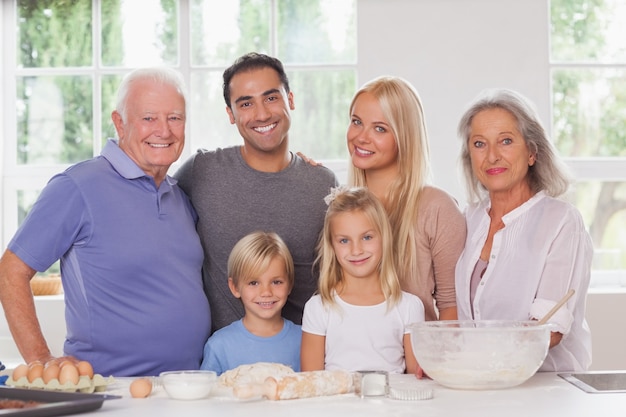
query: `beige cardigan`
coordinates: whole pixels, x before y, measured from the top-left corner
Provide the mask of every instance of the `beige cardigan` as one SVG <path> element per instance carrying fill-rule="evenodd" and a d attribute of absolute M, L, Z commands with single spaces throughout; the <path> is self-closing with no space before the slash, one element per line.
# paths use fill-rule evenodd
<path fill-rule="evenodd" d="M 400 277 L 402 289 L 418 296 L 424 304 L 426 320 L 437 320 L 437 315 L 436 309 L 444 309 L 456 306 L 455 278 L 455 267 L 458 259 L 464 247 L 466 235 L 466 224 L 464 216 L 454 198 L 441 189 L 431 186 L 426 186 L 422 192 L 418 210 L 417 257 L 418 255 L 417 269 L 411 277 Z"/>

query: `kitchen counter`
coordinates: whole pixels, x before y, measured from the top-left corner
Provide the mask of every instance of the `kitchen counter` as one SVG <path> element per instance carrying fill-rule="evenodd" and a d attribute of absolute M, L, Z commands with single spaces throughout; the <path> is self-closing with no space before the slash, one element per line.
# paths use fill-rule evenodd
<path fill-rule="evenodd" d="M 525 383 L 517 387 L 502 390 L 482 391 L 468 391 L 447 389 L 430 380 L 417 380 L 411 375 L 393 375 L 390 380 L 392 387 L 401 385 L 419 388 L 432 387 L 434 394 L 433 399 L 417 401 L 405 401 L 371 397 L 362 399 L 353 394 L 306 399 L 278 401 L 260 400 L 242 401 L 226 397 L 210 397 L 202 400 L 184 401 L 169 399 L 160 387 L 147 399 L 132 399 L 127 390 L 132 379 L 120 378 L 107 390 L 108 394 L 123 395 L 122 399 L 107 400 L 97 412 L 98 416 L 134 417 L 138 415 L 163 416 L 227 416 L 231 417 L 256 415 L 260 412 L 273 417 L 329 417 L 355 415 L 360 417 L 375 416 L 473 416 L 481 417 L 498 416 L 514 417 L 518 416 L 549 417 L 564 415 L 571 417 L 585 417 L 602 415 L 603 417 L 624 416 L 626 408 L 626 394 L 618 393 L 588 394 L 561 378 L 555 373 L 538 373 Z"/>

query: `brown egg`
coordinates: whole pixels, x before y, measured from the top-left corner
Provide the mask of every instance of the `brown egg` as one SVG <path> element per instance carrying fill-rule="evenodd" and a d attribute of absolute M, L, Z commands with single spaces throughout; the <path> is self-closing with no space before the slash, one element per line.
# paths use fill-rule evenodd
<path fill-rule="evenodd" d="M 68 359 L 63 359 L 57 362 L 60 367 L 61 368 L 62 368 L 67 365 L 73 365 L 75 366 L 74 362 Z"/>
<path fill-rule="evenodd" d="M 81 361 L 76 365 L 80 376 L 86 376 L 90 378 L 91 379 L 94 375 L 94 371 L 92 366 L 89 362 L 85 361 Z"/>
<path fill-rule="evenodd" d="M 44 364 L 44 368 L 45 368 L 53 364 L 59 365 L 60 367 L 60 362 L 61 362 L 60 358 L 55 358 L 50 360 Z"/>
<path fill-rule="evenodd" d="M 78 370 L 76 366 L 70 363 L 68 363 L 61 367 L 59 374 L 59 383 L 63 385 L 67 382 L 69 382 L 72 384 L 77 384 L 79 380 L 79 374 Z"/>
<path fill-rule="evenodd" d="M 15 381 L 19 380 L 22 377 L 26 377 L 28 373 L 28 365 L 24 364 L 19 364 L 13 371 L 12 375 L 12 379 Z"/>
<path fill-rule="evenodd" d="M 27 377 L 28 381 L 32 383 L 35 379 L 40 378 L 42 378 L 43 374 L 44 366 L 40 361 L 34 361 L 28 365 L 28 370 Z"/>
<path fill-rule="evenodd" d="M 53 379 L 59 379 L 60 367 L 58 364 L 54 363 L 48 363 L 44 368 L 42 378 L 43 378 L 43 382 L 47 384 L 48 383 Z"/>
<path fill-rule="evenodd" d="M 130 385 L 130 393 L 133 398 L 145 398 L 149 396 L 152 390 L 152 383 L 150 379 L 146 378 L 140 378 L 133 381 Z"/>

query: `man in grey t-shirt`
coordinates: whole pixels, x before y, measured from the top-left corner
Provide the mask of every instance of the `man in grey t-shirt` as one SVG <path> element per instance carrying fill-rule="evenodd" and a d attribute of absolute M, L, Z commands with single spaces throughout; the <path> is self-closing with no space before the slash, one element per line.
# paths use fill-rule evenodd
<path fill-rule="evenodd" d="M 240 238 L 255 230 L 273 231 L 279 234 L 289 247 L 295 263 L 295 285 L 283 310 L 283 316 L 297 324 L 301 323 L 304 304 L 317 289 L 317 277 L 313 270 L 317 240 L 322 227 L 326 206 L 323 199 L 337 183 L 335 175 L 327 168 L 309 164 L 289 150 L 288 135 L 291 121 L 290 111 L 294 109 L 293 94 L 290 90 L 287 76 L 280 61 L 266 55 L 251 53 L 241 57 L 224 72 L 224 96 L 231 124 L 236 124 L 244 145 L 210 151 L 200 150 L 186 161 L 175 175 L 181 187 L 189 196 L 199 216 L 197 228 L 204 250 L 203 276 L 205 289 L 211 305 L 213 332 L 243 317 L 244 311 L 240 301 L 233 296 L 228 287 L 227 262 L 231 249 Z"/>

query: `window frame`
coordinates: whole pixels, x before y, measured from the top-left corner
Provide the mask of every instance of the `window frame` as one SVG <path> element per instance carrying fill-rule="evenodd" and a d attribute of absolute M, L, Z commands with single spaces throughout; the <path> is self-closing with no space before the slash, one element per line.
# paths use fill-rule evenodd
<path fill-rule="evenodd" d="M 626 182 L 626 157 L 598 157 L 594 156 L 584 157 L 577 157 L 563 156 L 564 162 L 571 170 L 576 182 L 596 181 L 601 182 Z M 550 76 L 550 113 L 551 117 L 550 124 L 552 133 L 554 129 L 554 120 L 553 116 L 554 108 L 554 72 L 560 70 L 594 69 L 617 69 L 626 70 L 626 62 L 620 63 L 601 61 L 566 61 L 553 59 L 551 47 L 549 51 L 548 64 Z M 626 280 L 623 276 L 625 271 L 620 269 L 610 270 L 592 269 L 591 273 L 590 290 L 596 289 L 604 292 L 607 288 L 626 287 Z M 602 249 L 594 243 L 594 256 L 597 251 Z M 552 17 L 550 12 L 548 26 L 552 26 Z M 548 6 L 551 10 L 551 0 L 548 0 Z M 551 42 L 551 30 L 548 40 Z"/>
<path fill-rule="evenodd" d="M 103 142 L 102 109 L 101 81 L 103 76 L 122 75 L 133 68 L 124 66 L 117 67 L 103 66 L 101 58 L 101 10 L 99 0 L 92 0 L 92 65 L 87 67 L 45 68 L 16 68 L 16 1 L 3 1 L 0 7 L 0 20 L 3 24 L 0 36 L 3 45 L 14 45 L 4 49 L 0 57 L 1 63 L 0 72 L 3 82 L 2 91 L 10 93 L 15 98 L 17 78 L 27 76 L 84 75 L 92 77 L 93 134 L 92 157 L 100 154 Z M 23 189 L 42 189 L 51 177 L 73 164 L 27 165 L 19 165 L 15 157 L 17 150 L 17 128 L 15 122 L 17 116 L 15 106 L 9 106 L 0 113 L 0 127 L 4 140 L 0 165 L 2 180 L 0 184 L 0 193 L 2 200 L 0 207 L 0 237 L 4 248 L 8 244 L 18 227 L 18 202 L 17 191 Z M 191 0 L 178 0 L 178 63 L 172 66 L 181 72 L 187 86 L 191 85 L 192 74 L 198 72 L 223 71 L 224 66 L 200 65 L 191 65 Z M 193 139 L 190 134 L 193 121 L 189 117 L 186 126 L 186 141 L 181 157 L 170 167 L 170 173 L 174 172 L 198 147 L 207 147 L 202 138 Z M 276 56 L 278 47 L 277 32 L 278 0 L 270 0 L 270 14 L 269 53 Z M 286 71 L 304 69 L 350 69 L 357 73 L 357 61 L 335 65 L 324 64 L 286 65 Z M 325 165 L 341 174 L 346 170 L 345 161 L 324 161 Z M 0 106 L 9 100 L 2 98 Z"/>

